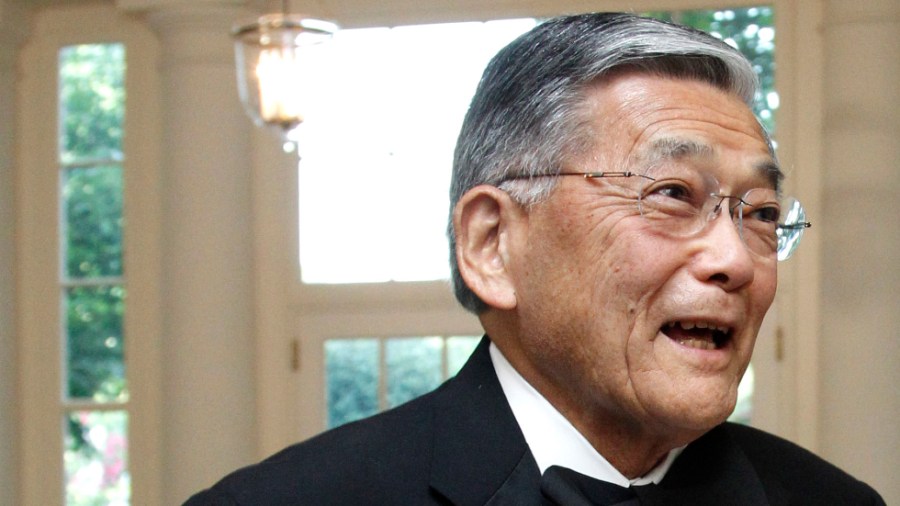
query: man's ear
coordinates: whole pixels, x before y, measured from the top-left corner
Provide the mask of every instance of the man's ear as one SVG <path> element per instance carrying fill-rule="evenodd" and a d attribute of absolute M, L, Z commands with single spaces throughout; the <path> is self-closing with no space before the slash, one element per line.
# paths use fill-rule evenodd
<path fill-rule="evenodd" d="M 513 309 L 517 305 L 515 286 L 509 267 L 510 250 L 516 237 L 515 232 L 527 217 L 525 211 L 504 192 L 493 186 L 481 185 L 471 189 L 463 195 L 454 208 L 453 223 L 456 241 L 455 251 L 460 273 L 467 286 L 489 306 L 499 309 Z"/>

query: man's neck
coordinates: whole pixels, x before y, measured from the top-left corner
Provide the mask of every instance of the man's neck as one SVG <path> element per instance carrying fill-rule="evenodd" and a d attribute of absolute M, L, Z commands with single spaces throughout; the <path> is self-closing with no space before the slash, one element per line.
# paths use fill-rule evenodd
<path fill-rule="evenodd" d="M 521 374 L 496 346 L 491 344 L 491 356 L 502 387 L 530 447 L 542 471 L 551 465 L 563 465 L 587 475 L 624 486 L 660 481 L 676 456 L 680 453 L 680 447 L 671 452 L 672 447 L 646 448 L 647 441 L 635 435 L 618 434 L 611 430 L 615 425 L 602 422 L 589 426 L 572 423 L 585 419 L 592 419 L 585 413 L 563 412 Z"/>

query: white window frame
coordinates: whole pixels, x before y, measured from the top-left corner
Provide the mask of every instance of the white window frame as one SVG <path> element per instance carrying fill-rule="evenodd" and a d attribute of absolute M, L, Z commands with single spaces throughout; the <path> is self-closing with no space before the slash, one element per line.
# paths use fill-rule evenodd
<path fill-rule="evenodd" d="M 256 216 L 267 223 L 255 242 L 259 293 L 257 329 L 259 384 L 260 457 L 323 430 L 324 400 L 322 342 L 330 337 L 362 336 L 474 334 L 481 331 L 476 319 L 459 309 L 445 282 L 393 283 L 350 285 L 302 285 L 299 278 L 297 238 L 296 172 L 291 169 L 296 160 L 258 144 Z M 537 0 L 529 2 L 468 2 L 463 6 L 422 2 L 400 7 L 392 5 L 354 5 L 352 10 L 328 13 L 346 28 L 439 22 L 483 20 L 517 17 L 546 17 L 562 12 L 597 10 L 675 10 L 749 6 L 767 3 L 775 8 L 777 81 L 781 104 L 777 114 L 780 160 L 787 170 L 786 189 L 800 197 L 813 219 L 821 212 L 821 163 L 822 48 L 818 27 L 823 17 L 822 7 L 816 2 L 723 0 L 716 2 L 690 0 L 602 1 L 555 1 Z M 818 347 L 817 334 L 820 243 L 814 232 L 805 239 L 802 250 L 794 259 L 779 266 L 779 292 L 756 349 L 757 417 L 755 424 L 816 450 L 818 429 Z M 284 167 L 283 171 L 261 170 L 274 164 Z"/>
<path fill-rule="evenodd" d="M 41 8 L 34 13 L 33 31 L 20 54 L 21 81 L 18 88 L 17 189 L 19 193 L 16 211 L 19 224 L 16 248 L 19 302 L 17 307 L 21 396 L 20 497 L 24 505 L 63 504 L 65 496 L 64 470 L 63 383 L 64 331 L 61 327 L 60 271 L 47 266 L 60 266 L 60 233 L 57 86 L 59 49 L 69 45 L 115 42 L 126 45 L 126 102 L 123 177 L 125 227 L 123 249 L 127 295 L 124 330 L 129 399 L 122 409 L 128 412 L 128 463 L 131 480 L 131 499 L 133 504 L 159 504 L 160 392 L 160 352 L 159 249 L 155 241 L 159 236 L 158 146 L 159 138 L 157 55 L 157 41 L 145 26 L 118 12 L 112 4 Z"/>

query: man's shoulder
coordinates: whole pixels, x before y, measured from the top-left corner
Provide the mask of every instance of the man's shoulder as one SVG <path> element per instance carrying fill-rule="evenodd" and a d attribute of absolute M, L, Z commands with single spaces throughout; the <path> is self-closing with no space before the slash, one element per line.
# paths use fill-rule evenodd
<path fill-rule="evenodd" d="M 833 475 L 837 478 L 844 479 L 850 477 L 845 472 L 806 449 L 790 441 L 765 431 L 745 425 L 733 423 L 727 423 L 717 428 L 724 434 L 737 444 L 755 467 L 766 469 L 778 469 L 786 473 L 806 473 L 810 470 L 814 470 L 827 476 Z"/>
<path fill-rule="evenodd" d="M 785 490 L 789 491 L 791 496 L 802 499 L 802 504 L 885 504 L 878 494 L 869 486 L 832 464 L 804 448 L 785 439 L 758 429 L 743 425 L 727 423 L 716 429 L 739 446 L 763 482 L 770 485 L 775 484 Z"/>

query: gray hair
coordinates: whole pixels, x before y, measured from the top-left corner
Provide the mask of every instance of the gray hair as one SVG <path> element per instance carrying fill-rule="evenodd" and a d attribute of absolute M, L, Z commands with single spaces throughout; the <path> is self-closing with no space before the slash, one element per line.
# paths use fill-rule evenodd
<path fill-rule="evenodd" d="M 465 283 L 460 274 L 455 253 L 455 234 L 452 223 L 453 207 L 467 191 L 480 184 L 502 186 L 519 204 L 530 205 L 548 197 L 558 178 L 538 178 L 528 181 L 504 182 L 511 178 L 559 171 L 563 160 L 591 147 L 590 120 L 585 113 L 585 91 L 589 85 L 619 69 L 629 68 L 652 74 L 688 78 L 708 82 L 741 98 L 749 106 L 753 104 L 758 88 L 758 79 L 749 62 L 738 51 L 708 34 L 691 28 L 624 13 L 594 13 L 555 18 L 538 26 L 506 46 L 489 63 L 481 79 L 462 126 L 455 151 L 450 193 L 451 219 L 448 227 L 452 278 L 456 297 L 465 308 L 477 314 L 488 307 Z"/>

